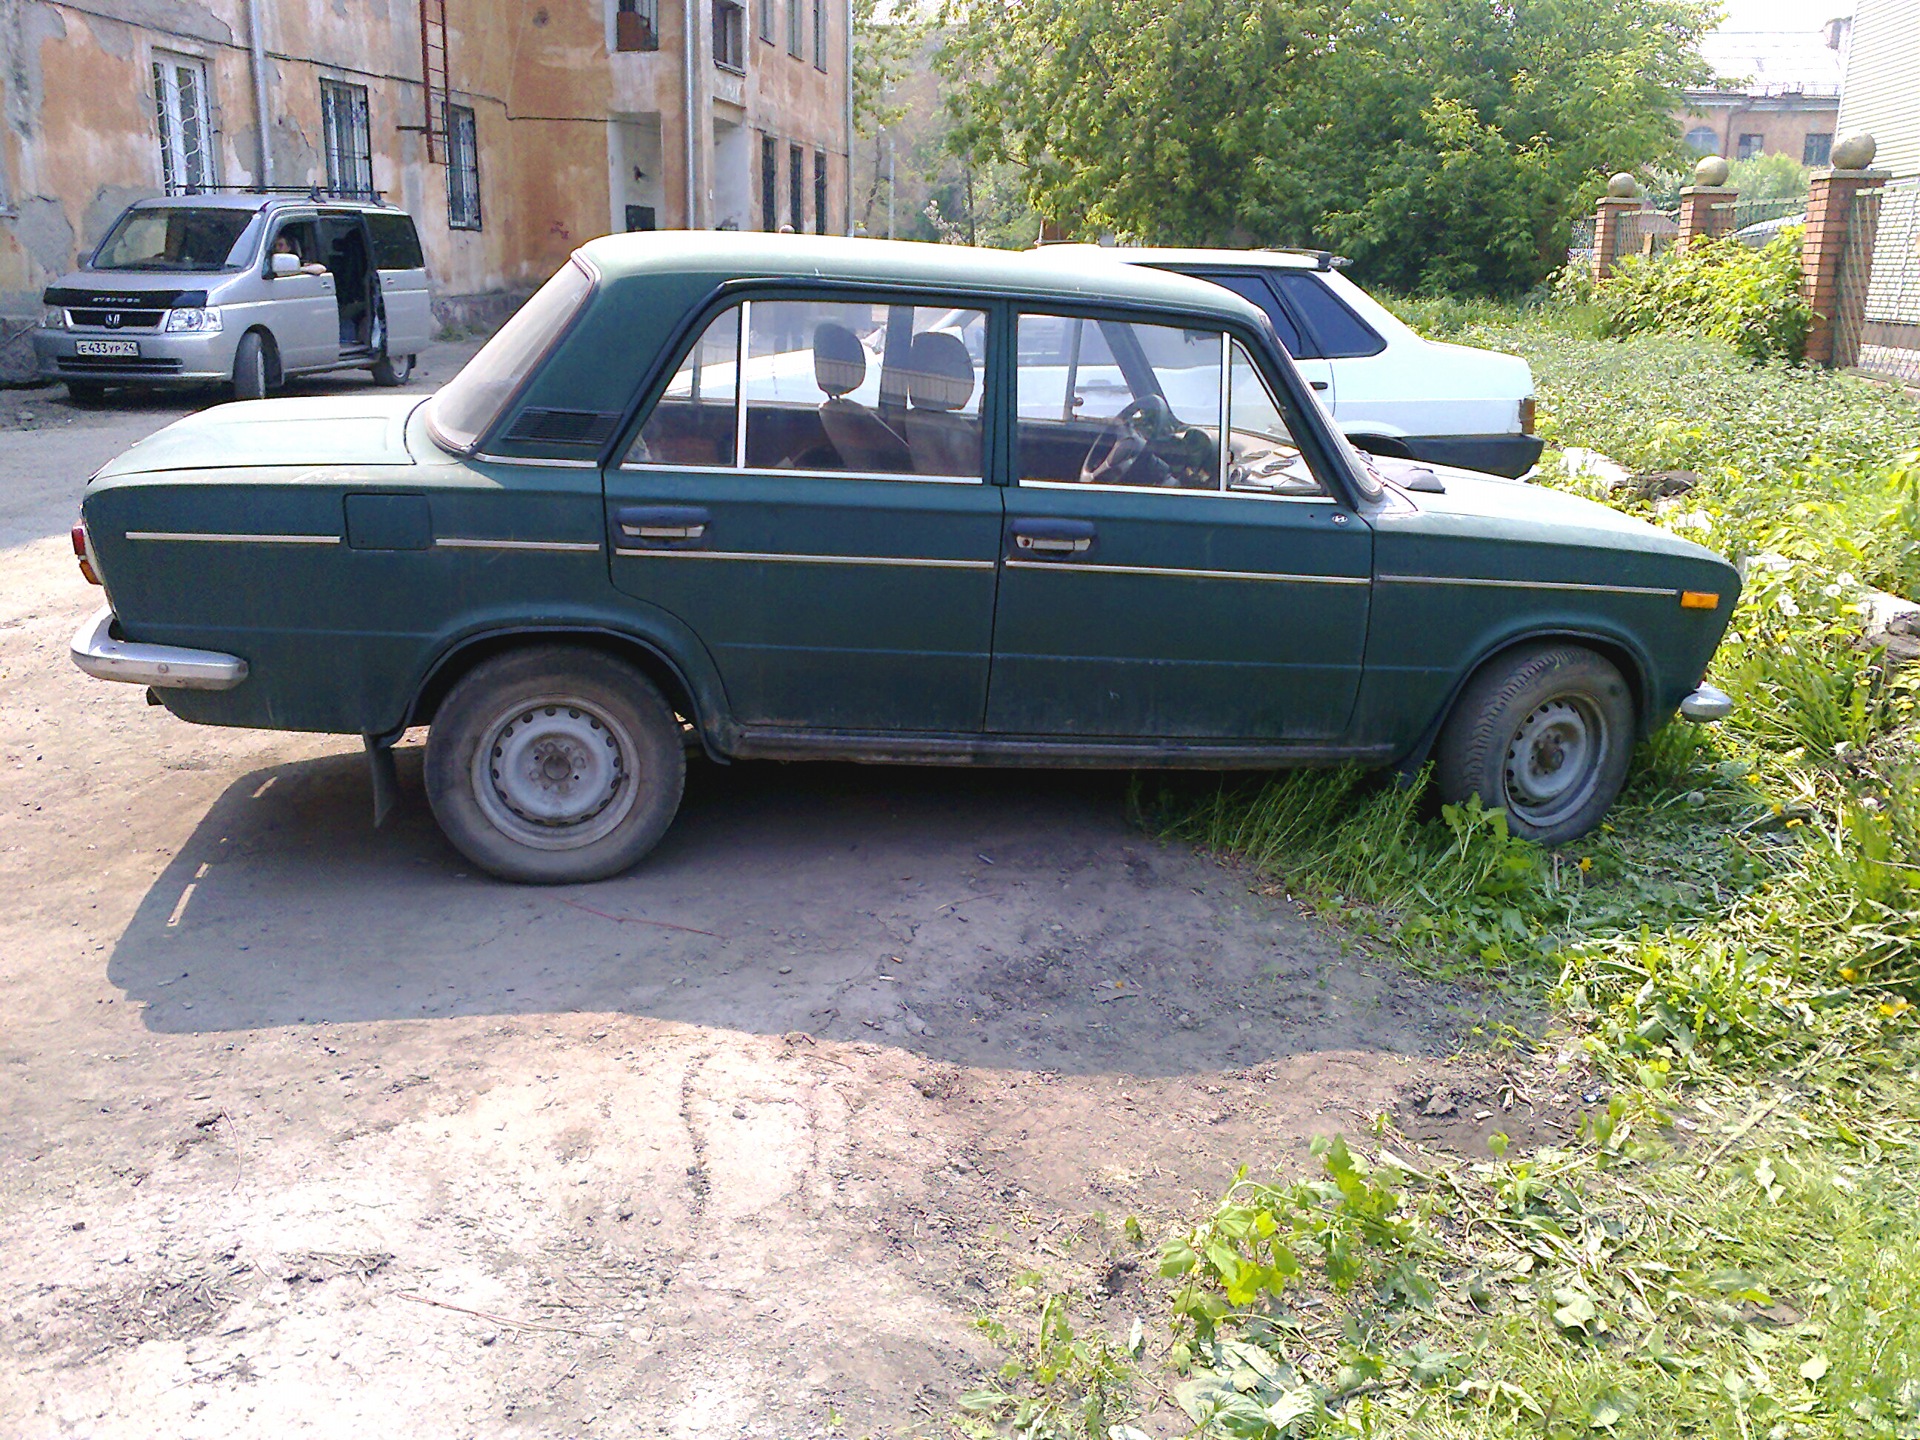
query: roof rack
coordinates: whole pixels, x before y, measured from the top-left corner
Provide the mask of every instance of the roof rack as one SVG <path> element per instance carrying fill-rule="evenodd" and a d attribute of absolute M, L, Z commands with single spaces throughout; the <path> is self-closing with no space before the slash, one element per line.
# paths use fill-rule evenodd
<path fill-rule="evenodd" d="M 1312 258 L 1316 263 L 1316 270 L 1325 271 L 1337 268 L 1348 268 L 1352 262 L 1348 257 L 1336 255 L 1326 250 L 1301 247 L 1285 247 L 1269 246 L 1259 248 L 1266 253 L 1294 255 Z"/>
<path fill-rule="evenodd" d="M 383 193 L 377 189 L 344 191 L 331 189 L 321 184 L 298 186 L 272 186 L 255 184 L 237 185 L 197 183 L 168 186 L 166 193 L 168 197 L 187 197 L 205 194 L 257 194 L 268 197 L 279 195 L 297 196 L 317 202 L 347 200 L 385 204 Z"/>

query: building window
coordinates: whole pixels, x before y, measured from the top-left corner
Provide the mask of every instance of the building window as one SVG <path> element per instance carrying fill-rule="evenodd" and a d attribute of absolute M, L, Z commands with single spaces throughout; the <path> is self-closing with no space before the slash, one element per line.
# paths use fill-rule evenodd
<path fill-rule="evenodd" d="M 825 0 L 812 0 L 813 38 L 813 60 L 816 67 L 825 70 L 827 62 L 827 16 Z"/>
<path fill-rule="evenodd" d="M 1833 136 L 1831 132 L 1808 132 L 1803 141 L 1803 164 L 1809 167 L 1824 167 L 1830 164 Z"/>
<path fill-rule="evenodd" d="M 447 110 L 448 159 L 447 176 L 449 226 L 455 229 L 477 230 L 481 229 L 481 205 L 476 118 L 473 108 L 448 104 Z"/>
<path fill-rule="evenodd" d="M 744 15 L 741 5 L 732 0 L 712 0 L 713 53 L 715 63 L 723 68 L 745 73 Z"/>
<path fill-rule="evenodd" d="M 779 224 L 778 185 L 778 146 L 776 138 L 763 134 L 761 144 L 761 187 L 762 229 L 770 233 L 778 231 Z"/>
<path fill-rule="evenodd" d="M 790 196 L 790 223 L 796 233 L 805 231 L 805 152 L 800 146 L 791 146 L 789 150 Z"/>
<path fill-rule="evenodd" d="M 791 56 L 800 57 L 804 52 L 804 0 L 787 0 L 787 48 Z"/>
<path fill-rule="evenodd" d="M 760 40 L 771 43 L 775 40 L 775 21 L 774 16 L 775 0 L 757 0 L 758 12 L 758 32 Z"/>
<path fill-rule="evenodd" d="M 167 193 L 177 193 L 188 188 L 215 183 L 212 137 L 205 65 L 200 61 L 184 57 L 156 54 L 152 62 L 156 121 L 160 147 L 163 186 Z"/>
<path fill-rule="evenodd" d="M 373 196 L 368 92 L 365 87 L 327 80 L 320 80 L 321 116 L 328 190 L 336 194 L 369 198 Z"/>
<path fill-rule="evenodd" d="M 659 49 L 658 0 L 618 0 L 615 15 L 615 49 L 620 52 L 653 51 Z"/>
<path fill-rule="evenodd" d="M 1736 159 L 1745 160 L 1764 153 L 1764 135 L 1759 133 L 1742 133 L 1739 138 Z"/>
<path fill-rule="evenodd" d="M 816 151 L 814 157 L 814 213 L 816 234 L 828 234 L 828 164 L 825 152 Z"/>
<path fill-rule="evenodd" d="M 1719 139 L 1717 132 L 1710 127 L 1700 126 L 1686 131 L 1685 142 L 1696 154 L 1706 155 L 1714 153 L 1718 149 Z"/>

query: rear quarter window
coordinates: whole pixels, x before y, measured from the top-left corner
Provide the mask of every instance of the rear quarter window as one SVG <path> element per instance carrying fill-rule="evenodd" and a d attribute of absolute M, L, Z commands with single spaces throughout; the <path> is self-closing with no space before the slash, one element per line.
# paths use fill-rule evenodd
<path fill-rule="evenodd" d="M 364 215 L 373 246 L 376 268 L 383 270 L 404 270 L 424 268 L 424 257 L 413 221 L 408 215 L 372 212 Z"/>
<path fill-rule="evenodd" d="M 1203 278 L 1230 290 L 1250 301 L 1267 315 L 1288 354 L 1296 358 L 1311 357 L 1311 351 L 1304 347 L 1298 328 L 1269 286 L 1265 278 L 1256 274 L 1205 273 Z"/>
<path fill-rule="evenodd" d="M 1272 277 L 1309 332 L 1319 356 L 1327 359 L 1364 357 L 1379 354 L 1387 348 L 1386 341 L 1323 284 L 1316 273 L 1308 271 L 1281 271 Z"/>

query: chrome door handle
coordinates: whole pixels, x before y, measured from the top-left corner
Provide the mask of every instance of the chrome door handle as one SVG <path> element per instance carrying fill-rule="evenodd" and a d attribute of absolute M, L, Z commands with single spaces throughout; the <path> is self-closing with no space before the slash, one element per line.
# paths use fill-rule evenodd
<path fill-rule="evenodd" d="M 633 538 L 663 540 L 687 540 L 703 538 L 706 532 L 706 525 L 697 523 L 677 526 L 642 526 L 622 525 L 622 534 Z"/>
<path fill-rule="evenodd" d="M 1088 554 L 1095 546 L 1097 535 L 1095 524 L 1086 520 L 1043 517 L 1023 517 L 1010 519 L 1007 525 L 1008 549 L 1015 555 L 1024 554 L 1054 560 Z"/>
<path fill-rule="evenodd" d="M 1015 538 L 1016 548 L 1039 553 L 1058 554 L 1082 553 L 1090 549 L 1092 542 L 1090 537 L 1062 538 L 1017 534 Z"/>
<path fill-rule="evenodd" d="M 661 546 L 695 544 L 705 542 L 711 522 L 710 512 L 700 506 L 619 506 L 614 517 L 622 539 Z"/>

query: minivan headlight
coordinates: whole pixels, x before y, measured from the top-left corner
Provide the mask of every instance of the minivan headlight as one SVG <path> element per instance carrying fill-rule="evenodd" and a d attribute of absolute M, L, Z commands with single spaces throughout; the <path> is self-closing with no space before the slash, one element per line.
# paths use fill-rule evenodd
<path fill-rule="evenodd" d="M 41 323 L 43 328 L 61 330 L 68 328 L 67 314 L 64 308 L 49 306 L 44 311 Z"/>
<path fill-rule="evenodd" d="M 165 328 L 169 332 L 213 332 L 222 330 L 221 312 L 217 307 L 200 308 L 178 308 L 169 310 Z"/>

